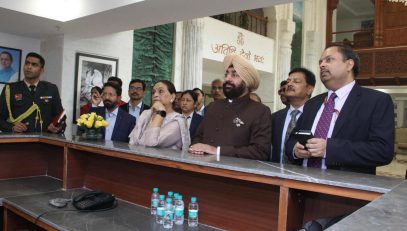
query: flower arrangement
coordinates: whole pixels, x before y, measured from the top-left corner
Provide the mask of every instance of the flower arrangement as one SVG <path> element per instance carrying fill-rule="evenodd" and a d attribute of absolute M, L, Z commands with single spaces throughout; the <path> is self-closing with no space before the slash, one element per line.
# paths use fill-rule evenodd
<path fill-rule="evenodd" d="M 81 115 L 77 120 L 77 125 L 81 128 L 85 130 L 88 129 L 97 129 L 101 127 L 107 127 L 108 125 L 108 123 L 102 116 L 98 115 L 94 112 L 90 113 L 89 113 Z"/>

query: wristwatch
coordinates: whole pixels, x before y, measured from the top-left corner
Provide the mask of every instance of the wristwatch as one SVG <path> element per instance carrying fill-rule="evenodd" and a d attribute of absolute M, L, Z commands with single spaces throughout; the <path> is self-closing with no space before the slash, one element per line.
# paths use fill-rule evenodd
<path fill-rule="evenodd" d="M 156 112 L 157 114 L 164 118 L 165 118 L 167 113 L 165 112 L 167 111 L 162 110 L 160 110 Z"/>

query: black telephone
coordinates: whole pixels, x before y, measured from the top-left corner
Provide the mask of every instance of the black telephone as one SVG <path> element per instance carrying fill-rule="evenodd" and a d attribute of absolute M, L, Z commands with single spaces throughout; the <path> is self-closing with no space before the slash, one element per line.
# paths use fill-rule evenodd
<path fill-rule="evenodd" d="M 88 192 L 85 192 L 73 198 L 72 204 L 76 209 L 84 211 L 90 211 L 103 210 L 113 208 L 117 205 L 116 201 L 115 196 L 109 193 L 98 191 L 92 191 Z"/>

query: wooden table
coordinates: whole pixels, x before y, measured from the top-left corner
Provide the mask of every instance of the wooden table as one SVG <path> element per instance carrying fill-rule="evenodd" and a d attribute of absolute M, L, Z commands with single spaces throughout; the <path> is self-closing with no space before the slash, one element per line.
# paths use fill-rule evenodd
<path fill-rule="evenodd" d="M 170 191 L 181 192 L 187 204 L 191 196 L 197 196 L 200 207 L 199 216 L 200 222 L 223 229 L 232 230 L 291 230 L 301 227 L 303 223 L 316 218 L 334 216 L 355 211 L 400 184 L 401 180 L 384 177 L 330 170 L 309 169 L 291 165 L 281 166 L 274 163 L 227 157 L 223 157 L 217 162 L 213 156 L 196 156 L 183 152 L 172 150 L 130 146 L 124 143 L 99 141 L 95 142 L 84 141 L 78 138 L 66 139 L 50 135 L 22 135 L 0 134 L 0 179 L 36 175 L 48 175 L 62 180 L 64 189 L 70 189 L 83 187 L 111 192 L 121 199 L 148 207 L 152 188 L 158 186 L 161 194 Z"/>

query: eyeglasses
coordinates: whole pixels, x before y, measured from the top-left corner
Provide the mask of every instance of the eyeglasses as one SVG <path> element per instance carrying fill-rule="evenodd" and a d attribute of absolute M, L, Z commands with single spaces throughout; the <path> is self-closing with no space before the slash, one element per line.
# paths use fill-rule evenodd
<path fill-rule="evenodd" d="M 116 94 L 112 93 L 102 93 L 102 95 L 100 96 L 105 97 L 113 97 L 118 96 Z"/>
<path fill-rule="evenodd" d="M 142 87 L 138 87 L 130 86 L 129 89 L 131 91 L 141 91 L 144 89 Z"/>

